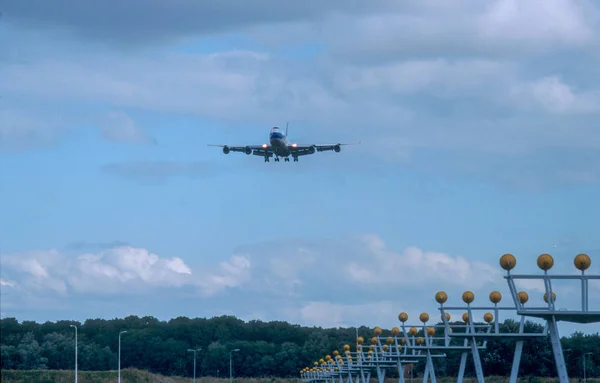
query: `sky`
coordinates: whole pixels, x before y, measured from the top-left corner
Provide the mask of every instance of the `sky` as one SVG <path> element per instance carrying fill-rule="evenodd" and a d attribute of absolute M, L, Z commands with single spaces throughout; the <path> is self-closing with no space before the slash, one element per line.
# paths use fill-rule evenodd
<path fill-rule="evenodd" d="M 285 4 L 278 0 L 218 1 L 106 0 L 102 2 L 66 0 L 4 0 L 0 22 L 0 181 L 1 316 L 36 321 L 153 315 L 164 320 L 180 316 L 199 317 L 234 315 L 243 319 L 282 320 L 309 326 L 397 326 L 397 314 L 404 310 L 415 322 L 421 311 L 437 317 L 436 291 L 447 291 L 450 303 L 460 305 L 462 291 L 473 290 L 477 304 L 487 305 L 489 292 L 499 290 L 504 297 L 500 305 L 510 305 L 510 292 L 498 259 L 505 252 L 517 256 L 516 273 L 542 274 L 535 264 L 538 255 L 548 252 L 555 257 L 554 274 L 574 274 L 573 257 L 583 252 L 593 257 L 589 274 L 600 275 L 600 124 L 600 6 L 594 0 L 509 0 L 305 1 Z M 256 145 L 267 143 L 270 127 L 289 124 L 289 140 L 306 145 L 361 141 L 359 145 L 299 158 L 300 162 L 264 162 L 261 158 L 222 151 L 207 144 Z M 558 308 L 577 308 L 579 284 L 556 284 Z M 543 285 L 521 281 L 517 288 L 529 292 L 531 305 L 542 305 Z M 600 324 L 562 324 L 561 333 L 600 331 Z M 600 282 L 590 281 L 590 309 L 600 311 Z"/>

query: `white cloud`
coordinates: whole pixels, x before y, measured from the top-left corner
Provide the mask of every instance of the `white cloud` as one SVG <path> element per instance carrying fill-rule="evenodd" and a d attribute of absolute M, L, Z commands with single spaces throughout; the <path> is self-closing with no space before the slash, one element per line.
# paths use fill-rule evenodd
<path fill-rule="evenodd" d="M 236 254 L 231 257 L 229 262 L 220 262 L 220 272 L 207 274 L 197 281 L 202 288 L 202 293 L 206 296 L 212 296 L 226 288 L 232 288 L 240 286 L 248 282 L 251 277 L 251 263 L 247 256 Z"/>
<path fill-rule="evenodd" d="M 577 94 L 557 76 L 546 77 L 538 81 L 531 84 L 531 91 L 535 99 L 546 109 L 551 112 L 566 113 L 587 113 L 600 111 L 600 91 L 596 90 L 592 92 L 584 92 Z"/>
<path fill-rule="evenodd" d="M 385 244 L 376 236 L 364 236 L 363 242 L 368 250 L 369 256 L 361 260 L 348 263 L 345 269 L 352 280 L 366 285 L 383 286 L 426 286 L 432 283 L 442 286 L 478 289 L 495 282 L 501 278 L 501 271 L 497 268 L 484 262 L 470 261 L 463 257 L 452 257 L 447 254 L 437 252 L 425 251 L 416 247 L 410 247 L 399 253 L 386 248 Z"/>
<path fill-rule="evenodd" d="M 15 283 L 4 279 L 0 279 L 0 286 L 5 287 L 15 287 Z"/>
<path fill-rule="evenodd" d="M 592 24 L 594 20 L 589 18 L 599 11 L 590 1 L 557 0 L 540 2 L 528 0 L 524 1 L 512 0 L 499 0 L 489 3 L 488 8 L 478 21 L 482 37 L 486 39 L 518 44 L 528 43 L 546 48 L 550 45 L 559 44 L 563 45 L 580 46 L 597 38 Z"/>
<path fill-rule="evenodd" d="M 116 141 L 135 142 L 148 144 L 157 142 L 154 139 L 146 134 L 136 123 L 130 116 L 123 112 L 119 111 L 110 111 L 106 117 L 106 121 L 102 125 L 101 129 L 103 137 L 109 140 Z"/>
<path fill-rule="evenodd" d="M 265 320 L 286 320 L 295 323 L 328 327 L 366 325 L 389 328 L 398 325 L 397 316 L 399 312 L 408 312 L 411 324 L 418 324 L 418 315 L 426 311 L 434 321 L 439 318 L 438 306 L 434 299 L 435 293 L 443 289 L 449 296 L 446 306 L 460 306 L 458 310 L 449 311 L 454 319 L 466 311 L 460 295 L 467 290 L 474 291 L 476 306 L 492 307 L 487 297 L 495 289 L 503 294 L 502 307 L 510 306 L 512 302 L 507 283 L 496 260 L 492 263 L 473 260 L 473 255 L 460 256 L 412 247 L 397 251 L 391 248 L 377 235 L 356 236 L 314 241 L 291 239 L 241 246 L 235 250 L 229 259 L 211 262 L 201 255 L 193 268 L 184 259 L 160 257 L 143 248 L 121 246 L 104 251 L 71 257 L 56 251 L 20 253 L 2 257 L 3 272 L 17 288 L 3 304 L 3 310 L 10 316 L 15 311 L 60 309 L 63 316 L 77 307 L 78 313 L 97 312 L 90 299 L 110 300 L 112 306 L 101 315 L 120 316 L 134 312 L 168 318 L 180 315 L 197 316 L 231 314 L 247 319 L 257 316 Z M 577 292 L 572 285 L 556 283 L 554 287 L 557 294 L 559 307 L 573 309 L 579 301 L 565 298 Z M 541 284 L 524 282 L 517 287 L 529 293 L 531 306 L 543 305 Z M 592 283 L 591 308 L 600 292 Z M 152 306 L 141 305 L 140 296 L 152 298 Z M 511 313 L 502 312 L 502 319 L 515 316 Z M 67 293 L 73 295 L 67 301 L 62 297 Z M 477 318 L 484 316 L 482 311 L 476 313 Z M 556 271 L 564 267 L 557 264 Z"/>
<path fill-rule="evenodd" d="M 83 294 L 88 293 L 109 294 L 113 295 L 131 292 L 143 293 L 156 288 L 166 288 L 190 286 L 198 288 L 201 293 L 210 295 L 229 287 L 234 287 L 243 282 L 245 277 L 244 273 L 251 266 L 244 257 L 233 256 L 230 262 L 223 262 L 220 266 L 220 270 L 213 271 L 205 270 L 193 273 L 191 268 L 179 257 L 163 258 L 145 249 L 127 246 L 123 246 L 96 253 L 87 253 L 72 257 L 55 250 L 30 252 L 3 256 L 2 263 L 9 271 L 17 273 L 23 279 L 21 283 L 22 287 L 36 293 L 53 292 L 62 294 L 71 293 Z"/>

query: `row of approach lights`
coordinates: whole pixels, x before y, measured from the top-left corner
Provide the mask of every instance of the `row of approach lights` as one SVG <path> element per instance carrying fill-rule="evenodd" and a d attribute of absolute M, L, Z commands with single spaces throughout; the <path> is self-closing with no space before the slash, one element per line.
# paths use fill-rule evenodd
<path fill-rule="evenodd" d="M 335 361 L 330 355 L 326 355 L 325 358 L 313 363 L 314 367 L 307 367 L 301 370 L 300 374 L 311 372 L 323 372 L 324 368 L 320 368 L 319 365 L 324 367 L 328 365 L 333 365 Z M 577 269 L 583 272 L 591 266 L 591 258 L 586 254 L 581 253 L 574 258 L 574 264 Z M 551 269 L 554 264 L 554 258 L 549 254 L 543 254 L 538 257 L 537 262 L 538 267 L 545 272 Z M 501 267 L 509 273 L 516 265 L 516 258 L 511 254 L 504 254 L 499 261 Z M 375 346 L 378 342 L 377 338 L 381 335 L 383 331 L 380 327 L 375 327 L 374 332 L 375 336 L 371 338 L 371 345 L 368 352 L 367 360 L 371 359 Z M 386 341 L 387 344 L 383 346 L 383 351 L 389 351 L 389 345 L 394 344 L 394 338 L 400 334 L 400 329 L 394 326 L 391 331 L 392 337 L 388 337 Z M 502 297 L 501 293 L 496 290 L 489 294 L 489 299 L 495 306 L 501 301 Z M 474 301 L 475 297 L 472 291 L 467 291 L 462 294 L 462 299 L 465 303 L 470 304 Z M 439 304 L 443 304 L 447 301 L 448 297 L 445 292 L 441 291 L 435 294 L 435 299 Z M 521 304 L 525 304 L 529 300 L 529 296 L 526 292 L 522 291 L 518 293 L 518 297 Z M 489 324 L 495 319 L 492 313 L 488 312 L 483 315 L 484 321 Z M 350 364 L 352 361 L 350 346 L 347 344 L 343 346 L 344 352 L 347 356 Z M 340 365 L 344 365 L 344 361 L 338 350 L 332 352 Z M 405 323 L 408 319 L 408 315 L 405 311 L 397 315 L 400 322 Z M 429 314 L 425 313 L 420 313 L 419 320 L 425 324 L 429 321 Z M 361 352 L 364 341 L 364 337 L 357 337 L 357 351 Z M 417 327 L 411 327 L 408 332 L 408 335 L 413 336 L 417 335 L 418 331 Z M 465 324 L 469 323 L 469 317 L 468 313 L 464 313 L 461 318 Z M 435 328 L 427 327 L 427 334 L 432 337 L 435 333 Z M 419 345 L 424 344 L 424 339 L 420 337 L 415 341 Z M 546 292 L 543 297 L 544 301 L 548 304 L 548 297 Z M 552 291 L 552 301 L 556 301 L 556 294 Z M 449 313 L 445 313 L 448 322 L 451 318 Z M 405 345 L 406 339 L 402 338 L 401 343 Z M 399 352 L 402 346 L 398 344 Z M 333 368 L 337 371 L 338 367 Z"/>

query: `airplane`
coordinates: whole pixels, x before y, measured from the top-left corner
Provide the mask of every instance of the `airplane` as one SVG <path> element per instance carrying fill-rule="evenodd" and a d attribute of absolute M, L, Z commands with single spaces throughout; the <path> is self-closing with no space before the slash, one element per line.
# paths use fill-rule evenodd
<path fill-rule="evenodd" d="M 269 162 L 271 157 L 275 157 L 273 161 L 278 162 L 282 156 L 285 162 L 290 162 L 289 156 L 293 158 L 294 162 L 298 162 L 298 156 L 311 155 L 317 152 L 330 151 L 340 152 L 342 146 L 360 144 L 360 142 L 354 143 L 320 144 L 301 145 L 294 143 L 290 143 L 288 136 L 288 127 L 286 123 L 286 129 L 285 134 L 281 132 L 280 128 L 276 126 L 270 130 L 269 139 L 270 144 L 238 146 L 220 145 L 209 144 L 208 146 L 214 146 L 223 148 L 223 154 L 228 154 L 231 152 L 242 152 L 248 155 L 254 155 L 264 157 L 265 162 Z"/>

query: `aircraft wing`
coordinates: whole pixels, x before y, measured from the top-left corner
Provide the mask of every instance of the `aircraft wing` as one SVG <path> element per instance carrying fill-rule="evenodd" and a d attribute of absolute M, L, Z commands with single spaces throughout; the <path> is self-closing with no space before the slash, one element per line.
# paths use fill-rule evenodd
<path fill-rule="evenodd" d="M 210 144 L 207 146 L 213 146 L 222 148 L 224 154 L 228 154 L 231 152 L 241 152 L 249 155 L 253 154 L 263 156 L 270 154 L 272 156 L 273 152 L 271 146 L 267 144 L 257 145 L 232 146 L 228 145 L 220 145 Z"/>
<path fill-rule="evenodd" d="M 356 145 L 362 142 L 358 142 L 356 143 L 348 143 L 326 144 L 307 144 L 309 145 L 301 144 L 291 144 L 290 148 L 292 152 L 299 156 L 306 155 L 314 154 L 316 152 L 331 151 L 340 152 L 342 146 L 351 145 Z"/>

